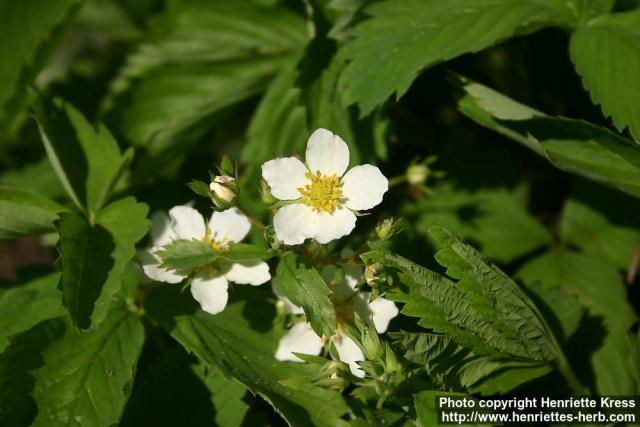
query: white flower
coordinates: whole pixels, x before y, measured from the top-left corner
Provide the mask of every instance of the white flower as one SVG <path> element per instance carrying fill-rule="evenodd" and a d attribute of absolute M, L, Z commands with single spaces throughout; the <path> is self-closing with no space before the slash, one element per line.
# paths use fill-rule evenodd
<path fill-rule="evenodd" d="M 358 277 L 362 276 L 361 268 L 354 266 L 345 266 L 345 280 L 337 283 L 334 288 L 334 303 L 346 311 L 352 309 L 356 311 L 360 317 L 376 328 L 378 333 L 385 333 L 391 320 L 398 315 L 399 311 L 393 302 L 380 297 L 369 303 L 370 294 L 366 292 L 357 292 Z M 319 355 L 323 347 L 323 339 L 316 334 L 308 323 L 302 322 L 295 324 L 280 341 L 275 356 L 277 360 L 285 361 L 302 362 L 294 353 Z M 356 342 L 343 332 L 343 328 L 341 324 L 345 320 L 339 319 L 339 328 L 331 339 L 341 361 L 348 364 L 352 373 L 361 378 L 365 376 L 365 372 L 360 368 L 357 362 L 365 360 L 364 353 Z M 272 285 L 276 295 L 293 314 L 303 314 L 302 310 L 281 294 L 274 279 Z M 322 275 L 327 281 L 331 281 L 335 272 L 335 266 L 329 266 L 322 270 Z M 338 318 L 343 310 L 338 310 Z"/>
<path fill-rule="evenodd" d="M 347 144 L 338 136 L 325 129 L 320 128 L 313 132 L 308 141 L 306 152 L 306 165 L 293 156 L 271 160 L 262 165 L 262 176 L 269 186 L 274 197 L 280 200 L 293 202 L 279 208 L 274 217 L 274 227 L 277 238 L 289 245 L 301 244 L 309 237 L 323 244 L 349 234 L 355 226 L 356 218 L 354 211 L 370 209 L 379 204 L 388 188 L 388 181 L 377 167 L 367 164 L 353 167 L 345 174 L 349 161 L 349 152 Z"/>
<path fill-rule="evenodd" d="M 152 216 L 151 236 L 153 241 L 153 247 L 143 255 L 143 269 L 146 275 L 153 280 L 170 283 L 179 283 L 188 275 L 160 268 L 160 259 L 156 253 L 163 246 L 179 239 L 199 239 L 216 249 L 223 251 L 232 245 L 241 241 L 249 232 L 251 225 L 248 219 L 236 207 L 220 212 L 214 212 L 207 225 L 199 212 L 188 206 L 176 206 L 169 211 L 169 216 L 159 212 Z M 206 268 L 196 272 L 190 287 L 192 296 L 198 301 L 202 309 L 211 314 L 219 313 L 225 308 L 228 298 L 228 281 L 256 286 L 266 282 L 271 278 L 268 265 L 264 261 L 256 260 L 255 261 L 230 263 L 218 269 Z"/>

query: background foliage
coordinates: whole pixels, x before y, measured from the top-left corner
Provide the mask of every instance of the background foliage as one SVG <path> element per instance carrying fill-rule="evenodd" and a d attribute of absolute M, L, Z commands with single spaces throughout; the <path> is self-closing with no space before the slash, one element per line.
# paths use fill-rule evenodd
<path fill-rule="evenodd" d="M 640 395 L 638 318 L 640 241 L 640 5 L 637 0 L 197 0 L 0 0 L 0 274 L 0 426 L 221 425 L 431 425 L 434 418 L 433 395 L 444 392 L 481 396 L 542 393 Z M 137 250 L 148 246 L 149 213 L 193 200 L 202 213 L 212 208 L 185 185 L 195 179 L 204 181 L 223 154 L 239 161 L 242 204 L 266 222 L 271 214 L 259 197 L 260 164 L 274 157 L 302 152 L 309 133 L 320 126 L 332 130 L 349 144 L 352 164 L 376 163 L 394 185 L 374 215 L 360 218 L 354 235 L 330 245 L 328 251 L 363 248 L 362 260 L 379 274 L 378 290 L 403 308 L 383 338 L 368 329 L 348 331 L 361 341 L 380 345 L 362 364 L 368 379 L 335 381 L 330 360 L 310 357 L 305 364 L 278 362 L 272 357 L 288 323 L 269 287 L 232 287 L 228 309 L 214 317 L 200 310 L 180 286 L 160 285 L 141 278 Z M 317 271 L 290 254 L 270 263 L 285 293 L 304 309 L 315 331 L 331 334 L 336 322 L 329 291 Z M 389 242 L 376 242 L 371 230 L 378 219 L 402 216 L 404 230 Z M 211 254 L 168 247 L 167 260 L 183 267 L 206 263 Z M 407 166 L 427 164 L 425 181 L 413 182 Z M 252 232 L 252 242 L 264 246 L 259 231 Z M 264 258 L 265 250 L 246 246 Z"/>

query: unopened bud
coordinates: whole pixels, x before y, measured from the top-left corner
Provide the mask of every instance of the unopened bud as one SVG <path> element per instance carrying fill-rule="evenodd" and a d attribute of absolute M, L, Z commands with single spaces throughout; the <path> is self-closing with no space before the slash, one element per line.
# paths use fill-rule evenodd
<path fill-rule="evenodd" d="M 384 266 L 379 263 L 373 263 L 365 267 L 364 276 L 366 283 L 370 286 L 375 289 L 380 282 L 384 280 L 383 274 Z"/>
<path fill-rule="evenodd" d="M 382 220 L 376 225 L 375 230 L 376 235 L 378 239 L 384 241 L 389 239 L 395 235 L 400 231 L 400 220 L 392 218 L 387 218 Z"/>
<path fill-rule="evenodd" d="M 364 353 L 367 360 L 378 360 L 381 356 L 383 351 L 380 340 L 376 331 L 375 328 L 367 327 L 362 330 L 361 335 L 361 340 L 363 347 Z"/>
<path fill-rule="evenodd" d="M 406 176 L 407 182 L 411 185 L 420 185 L 424 184 L 427 180 L 430 174 L 430 170 L 428 166 L 424 164 L 411 164 L 406 171 Z"/>
<path fill-rule="evenodd" d="M 272 194 L 269 186 L 267 182 L 263 179 L 261 181 L 261 198 L 264 203 L 268 205 L 272 205 L 278 201 Z"/>
<path fill-rule="evenodd" d="M 215 176 L 215 177 L 210 184 L 211 197 L 217 207 L 225 209 L 234 206 L 237 200 L 237 190 L 238 190 L 235 178 L 225 175 L 220 176 Z"/>

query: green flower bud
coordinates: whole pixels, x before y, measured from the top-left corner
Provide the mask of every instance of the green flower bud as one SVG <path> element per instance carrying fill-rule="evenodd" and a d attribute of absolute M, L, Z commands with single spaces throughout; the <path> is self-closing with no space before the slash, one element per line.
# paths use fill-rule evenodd
<path fill-rule="evenodd" d="M 392 218 L 387 218 L 382 220 L 376 225 L 375 230 L 376 235 L 378 239 L 383 241 L 388 240 L 395 235 L 400 231 L 400 220 Z"/>
<path fill-rule="evenodd" d="M 406 171 L 406 176 L 407 182 L 411 185 L 421 185 L 425 183 L 430 175 L 430 170 L 428 166 L 424 164 L 411 164 Z"/>
<path fill-rule="evenodd" d="M 237 195 L 238 189 L 235 178 L 225 175 L 220 176 L 215 176 L 210 185 L 211 197 L 215 205 L 220 208 L 225 209 L 235 206 L 237 199 Z"/>

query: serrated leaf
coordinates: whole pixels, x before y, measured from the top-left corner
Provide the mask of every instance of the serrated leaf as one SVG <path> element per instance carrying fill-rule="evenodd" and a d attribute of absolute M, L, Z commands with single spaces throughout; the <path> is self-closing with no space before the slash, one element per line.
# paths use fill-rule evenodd
<path fill-rule="evenodd" d="M 356 26 L 353 32 L 355 38 L 344 46 L 340 55 L 350 61 L 343 73 L 340 82 L 348 103 L 358 103 L 362 116 L 367 115 L 378 105 L 395 92 L 398 98 L 403 95 L 420 72 L 438 63 L 449 60 L 466 53 L 477 52 L 517 34 L 528 33 L 546 26 L 571 24 L 574 20 L 570 10 L 561 1 L 547 0 L 387 0 L 370 5 L 365 11 L 370 17 Z"/>
<path fill-rule="evenodd" d="M 196 305 L 190 296 L 182 294 L 174 287 L 161 287 L 148 296 L 145 308 L 150 316 L 168 330 L 174 338 L 184 346 L 187 351 L 195 353 L 204 362 L 218 369 L 221 374 L 238 380 L 251 391 L 266 399 L 290 425 L 312 425 L 332 427 L 347 425 L 341 418 L 348 409 L 340 393 L 317 386 L 308 381 L 305 387 L 292 388 L 282 381 L 291 377 L 303 381 L 317 374 L 317 368 L 310 365 L 279 362 L 274 357 L 278 341 L 283 332 L 274 333 L 272 322 L 275 308 L 272 301 L 266 300 L 264 295 L 255 289 L 244 290 L 240 287 L 235 290 L 234 296 L 243 298 L 230 302 L 222 313 L 212 316 L 200 310 L 196 310 Z"/>
<path fill-rule="evenodd" d="M 0 291 L 0 354 L 8 343 L 8 338 L 29 329 L 42 321 L 63 315 L 65 311 L 61 301 L 61 294 L 57 287 L 59 274 L 55 273 L 47 275 L 24 284 Z"/>
<path fill-rule="evenodd" d="M 101 322 L 108 310 L 113 296 L 120 287 L 123 274 L 128 263 L 135 255 L 135 245 L 147 232 L 149 223 L 146 217 L 148 210 L 147 206 L 137 202 L 132 198 L 126 198 L 117 201 L 106 207 L 98 214 L 96 224 L 92 225 L 79 215 L 71 213 L 62 213 L 56 227 L 61 239 L 59 243 L 61 276 L 60 285 L 63 292 L 63 301 L 75 326 L 81 329 L 86 329 Z"/>
<path fill-rule="evenodd" d="M 121 417 L 132 386 L 138 358 L 141 352 L 144 341 L 144 328 L 141 321 L 123 308 L 116 308 L 110 312 L 100 327 L 90 332 L 81 332 L 68 324 L 63 337 L 49 346 L 43 353 L 44 365 L 33 373 L 36 383 L 33 396 L 38 406 L 38 414 L 33 424 L 34 427 L 78 426 L 87 427 L 105 427 L 116 425 Z"/>
<path fill-rule="evenodd" d="M 45 154 L 41 159 L 33 163 L 29 163 L 18 169 L 12 169 L 5 172 L 0 175 L 0 184 L 22 189 L 53 199 L 58 199 L 65 195 L 65 191 L 61 183 L 57 178 L 54 169 Z"/>
<path fill-rule="evenodd" d="M 258 247 L 259 246 L 243 243 L 237 243 L 230 246 L 227 250 L 220 252 L 220 257 L 232 261 L 264 260 L 270 258 L 272 255 L 270 251 L 264 248 Z"/>
<path fill-rule="evenodd" d="M 576 354 L 578 358 L 589 358 L 595 377 L 592 386 L 597 394 L 625 395 L 633 392 L 627 356 L 629 352 L 628 332 L 637 317 L 627 300 L 625 287 L 620 274 L 615 267 L 602 257 L 572 252 L 566 250 L 558 249 L 543 254 L 524 265 L 517 274 L 527 283 L 538 282 L 547 287 L 559 287 L 564 290 L 575 294 L 579 302 L 585 307 L 596 323 L 605 323 L 599 327 L 591 326 L 588 338 L 593 341 L 591 345 L 580 343 L 581 348 L 589 348 L 595 345 L 596 350 L 591 354 Z"/>
<path fill-rule="evenodd" d="M 318 336 L 331 336 L 335 334 L 337 323 L 336 316 L 332 301 L 329 297 L 332 293 L 320 274 L 311 266 L 307 264 L 304 260 L 293 253 L 289 253 L 283 257 L 278 265 L 276 274 L 279 291 L 293 303 L 304 310 L 307 320 Z"/>
<path fill-rule="evenodd" d="M 506 393 L 525 382 L 550 372 L 550 367 L 544 364 L 523 362 L 477 355 L 470 350 L 459 345 L 450 336 L 428 333 L 393 332 L 389 335 L 402 350 L 403 358 L 423 367 L 431 379 L 445 390 L 454 391 L 464 391 L 489 395 L 497 393 Z"/>
<path fill-rule="evenodd" d="M 17 427 L 32 425 L 38 410 L 35 402 L 31 395 L 35 390 L 35 383 L 31 372 L 43 366 L 45 362 L 42 356 L 43 351 L 63 334 L 65 327 L 64 321 L 60 319 L 50 319 L 37 324 L 32 324 L 30 328 L 23 330 L 18 334 L 10 338 L 8 345 L 0 354 L 0 425 L 6 426 Z"/>
<path fill-rule="evenodd" d="M 0 52 L 0 126 L 0 141 L 4 141 L 15 132 L 25 116 L 25 112 L 27 101 L 27 87 L 32 83 L 50 50 L 55 35 L 73 13 L 82 0 L 54 0 L 43 3 L 39 2 L 17 2 L 9 0 L 1 0 L 0 5 L 0 40 L 3 40 L 3 48 Z"/>
<path fill-rule="evenodd" d="M 0 239 L 11 239 L 24 236 L 37 235 L 54 231 L 53 221 L 57 219 L 59 212 L 66 211 L 67 209 L 55 202 L 38 194 L 12 187 L 0 186 Z"/>
<path fill-rule="evenodd" d="M 640 74 L 640 9 L 624 13 L 598 16 L 578 28 L 571 36 L 570 48 L 571 58 L 580 76 L 594 103 L 601 105 L 603 113 L 612 118 L 617 130 L 622 131 L 628 127 L 634 138 L 640 142 Z"/>
<path fill-rule="evenodd" d="M 101 125 L 96 130 L 82 114 L 69 104 L 61 100 L 52 100 L 39 96 L 34 102 L 34 109 L 43 142 L 49 158 L 59 178 L 73 202 L 93 221 L 98 211 L 107 202 L 112 191 L 124 169 L 132 159 L 133 151 L 129 150 L 122 155 L 117 143 L 107 128 Z"/>
<path fill-rule="evenodd" d="M 378 262 L 396 272 L 399 283 L 386 294 L 388 299 L 405 303 L 402 313 L 419 319 L 419 324 L 436 332 L 450 335 L 460 344 L 472 350 L 479 355 L 514 358 L 533 362 L 550 363 L 562 357 L 556 341 L 547 324 L 533 303 L 513 281 L 495 266 L 489 263 L 476 251 L 442 227 L 433 227 L 430 231 L 432 235 L 443 247 L 438 253 L 437 260 L 448 268 L 447 274 L 458 281 L 452 281 L 393 253 L 376 244 L 369 243 L 373 251 L 363 254 L 362 258 L 368 263 Z"/>
<path fill-rule="evenodd" d="M 205 243 L 200 240 L 195 239 L 191 240 L 181 239 L 172 242 L 164 246 L 161 250 L 156 253 L 162 261 L 162 266 L 167 269 L 172 270 L 185 270 L 200 266 L 205 265 L 219 258 L 219 253 L 215 251 Z"/>
<path fill-rule="evenodd" d="M 560 117 L 551 117 L 522 105 L 486 87 L 462 78 L 456 80 L 464 92 L 457 102 L 460 111 L 476 122 L 526 146 L 545 158 L 558 168 L 568 172 L 577 174 L 636 196 L 640 197 L 640 145 L 600 127 L 588 122 Z"/>
<path fill-rule="evenodd" d="M 263 91 L 273 76 L 290 56 L 302 48 L 306 39 L 303 19 L 282 8 L 263 8 L 251 2 L 230 3 L 223 0 L 209 1 L 173 2 L 163 14 L 152 23 L 149 35 L 130 56 L 112 86 L 111 98 L 106 107 L 109 117 L 125 135 L 128 140 L 138 145 L 146 145 L 149 151 L 157 153 L 179 143 L 181 149 L 211 127 L 216 113 Z"/>

